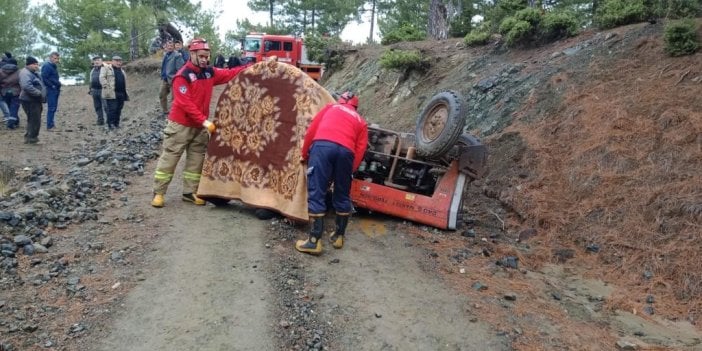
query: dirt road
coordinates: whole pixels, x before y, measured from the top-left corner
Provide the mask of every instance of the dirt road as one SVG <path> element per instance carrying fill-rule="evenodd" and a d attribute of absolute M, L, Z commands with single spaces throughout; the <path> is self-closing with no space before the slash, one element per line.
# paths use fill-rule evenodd
<path fill-rule="evenodd" d="M 403 235 L 369 218 L 360 217 L 352 219 L 347 246 L 341 250 L 325 247 L 325 253 L 319 257 L 300 254 L 293 250 L 292 239 L 304 236 L 305 227 L 295 227 L 281 220 L 263 221 L 257 219 L 249 208 L 236 203 L 220 208 L 212 206 L 198 207 L 181 201 L 178 196 L 179 180 L 175 180 L 164 209 L 156 209 L 149 207 L 149 179 L 145 177 L 134 184 L 130 198 L 139 199 L 128 211 L 142 213 L 146 230 L 159 232 L 158 241 L 150 244 L 153 259 L 142 268 L 141 281 L 129 294 L 121 305 L 114 322 L 95 350 L 270 350 L 309 344 L 313 348 L 333 350 L 504 350 L 506 342 L 467 312 L 469 301 L 453 292 L 429 271 L 421 268 L 421 250 L 413 247 Z M 307 311 L 290 307 L 308 301 L 314 302 Z M 296 279 L 290 279 L 284 272 L 291 267 L 296 271 Z"/>

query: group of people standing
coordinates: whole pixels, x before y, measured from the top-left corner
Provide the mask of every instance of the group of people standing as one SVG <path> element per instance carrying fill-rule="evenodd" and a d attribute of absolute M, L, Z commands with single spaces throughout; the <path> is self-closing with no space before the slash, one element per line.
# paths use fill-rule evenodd
<path fill-rule="evenodd" d="M 120 128 L 121 113 L 125 102 L 130 100 L 127 91 L 127 76 L 122 67 L 123 60 L 120 56 L 114 55 L 110 63 L 103 62 L 102 57 L 98 56 L 92 58 L 92 68 L 90 72 L 90 83 L 89 94 L 92 96 L 94 108 L 97 116 L 96 124 L 100 126 L 105 124 L 105 118 L 107 122 L 107 129 L 112 130 Z"/>
<path fill-rule="evenodd" d="M 19 111 L 20 105 L 27 116 L 27 124 L 24 139 L 25 144 L 35 144 L 39 141 L 38 137 L 41 124 L 41 118 L 43 111 L 43 104 L 47 102 L 47 130 L 55 130 L 55 119 L 61 87 L 57 65 L 60 60 L 59 52 L 52 52 L 45 63 L 41 66 L 36 58 L 30 56 L 26 57 L 24 68 L 19 69 L 17 60 L 9 52 L 5 52 L 0 65 L 0 93 L 2 97 L 0 101 L 0 108 L 3 113 L 7 129 L 15 129 L 20 126 Z"/>
<path fill-rule="evenodd" d="M 225 57 L 221 53 L 217 55 L 215 59 L 214 66 L 218 68 L 225 68 L 225 66 L 230 69 L 236 67 L 237 67 L 243 64 L 239 57 L 233 54 L 229 56 L 229 57 L 225 62 Z"/>

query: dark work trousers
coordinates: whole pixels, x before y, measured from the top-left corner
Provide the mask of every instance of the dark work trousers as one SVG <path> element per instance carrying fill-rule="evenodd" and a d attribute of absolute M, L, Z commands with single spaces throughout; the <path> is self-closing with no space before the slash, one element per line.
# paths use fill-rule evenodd
<path fill-rule="evenodd" d="M 55 124 L 54 121 L 54 117 L 57 110 L 59 97 L 60 93 L 60 90 L 51 89 L 47 89 L 47 97 L 46 95 L 47 103 L 47 129 L 54 128 Z"/>
<path fill-rule="evenodd" d="M 331 181 L 334 181 L 333 198 L 333 207 L 337 213 L 350 213 L 352 210 L 352 205 L 350 197 L 350 189 L 352 178 L 354 155 L 352 151 L 338 144 L 329 141 L 319 140 L 314 142 L 310 149 L 307 174 L 308 198 L 308 210 L 310 214 L 322 214 L 326 213 L 326 205 L 325 201 L 327 192 Z"/>
<path fill-rule="evenodd" d="M 38 101 L 21 101 L 22 108 L 27 116 L 27 123 L 25 137 L 25 142 L 34 142 L 38 141 L 38 137 L 41 124 L 41 117 L 43 109 L 42 102 Z"/>
<path fill-rule="evenodd" d="M 104 117 L 107 113 L 107 105 L 105 101 L 101 96 L 101 90 L 97 90 L 93 89 L 91 93 L 93 100 L 94 109 L 96 113 L 97 117 L 97 124 L 100 125 L 104 124 L 105 119 Z"/>
<path fill-rule="evenodd" d="M 20 101 L 18 96 L 11 95 L 7 95 L 3 98 L 8 107 L 9 111 L 9 116 L 7 122 L 7 127 L 11 129 L 15 129 L 15 128 L 19 127 L 20 123 L 19 118 L 19 114 Z"/>
<path fill-rule="evenodd" d="M 115 99 L 106 99 L 107 109 L 107 119 L 108 127 L 115 128 L 119 127 L 121 117 L 121 113 L 124 105 L 124 99 L 117 98 Z"/>

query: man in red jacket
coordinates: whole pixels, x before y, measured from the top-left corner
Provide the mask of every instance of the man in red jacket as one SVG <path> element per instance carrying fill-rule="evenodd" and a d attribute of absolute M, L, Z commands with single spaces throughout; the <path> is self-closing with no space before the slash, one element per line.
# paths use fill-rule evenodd
<path fill-rule="evenodd" d="M 344 235 L 352 209 L 350 190 L 353 172 L 358 168 L 364 156 L 367 146 L 368 131 L 366 121 L 356 110 L 358 106 L 358 97 L 349 91 L 341 95 L 336 104 L 328 104 L 314 117 L 306 133 L 302 150 L 302 159 L 308 160 L 308 210 L 311 221 L 309 240 L 300 240 L 295 243 L 298 251 L 316 255 L 322 253 L 321 237 L 324 230 L 324 216 L 327 210 L 325 200 L 330 181 L 334 181 L 333 204 L 336 214 L 335 221 L 336 227 L 330 238 L 332 246 L 339 249 L 343 247 Z"/>
<path fill-rule="evenodd" d="M 232 70 L 216 68 L 209 65 L 210 49 L 206 39 L 196 38 L 191 41 L 189 47 L 190 57 L 187 63 L 178 71 L 173 79 L 172 86 L 173 101 L 169 114 L 168 123 L 164 130 L 163 149 L 155 171 L 153 190 L 154 196 L 151 205 L 155 207 L 164 207 L 164 196 L 171 181 L 177 164 L 183 152 L 186 152 L 186 161 L 183 173 L 183 194 L 182 199 L 198 205 L 205 205 L 205 201 L 196 196 L 204 160 L 209 135 L 215 132 L 216 128 L 214 124 L 208 120 L 210 102 L 214 86 L 227 83 L 248 66 L 238 67 Z"/>

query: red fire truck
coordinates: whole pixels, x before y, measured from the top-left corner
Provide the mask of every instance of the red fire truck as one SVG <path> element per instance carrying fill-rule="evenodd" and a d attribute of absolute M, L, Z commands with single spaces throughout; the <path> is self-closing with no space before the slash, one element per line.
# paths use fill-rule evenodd
<path fill-rule="evenodd" d="M 322 76 L 323 72 L 323 65 L 318 63 L 309 61 L 306 54 L 304 43 L 302 38 L 290 35 L 272 35 L 264 33 L 251 33 L 246 36 L 242 46 L 244 58 L 251 61 L 257 62 L 261 61 L 267 57 L 274 56 L 278 56 L 278 62 L 284 62 L 296 66 L 306 73 L 315 80 L 319 80 Z"/>

